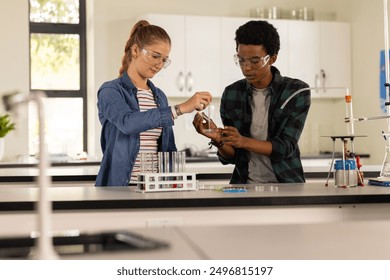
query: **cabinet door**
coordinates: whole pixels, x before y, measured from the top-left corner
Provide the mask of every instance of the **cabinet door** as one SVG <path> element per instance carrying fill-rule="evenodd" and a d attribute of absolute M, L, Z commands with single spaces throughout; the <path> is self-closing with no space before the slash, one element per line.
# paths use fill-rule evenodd
<path fill-rule="evenodd" d="M 273 65 L 278 68 L 278 69 L 281 73 L 282 76 L 287 75 L 288 71 L 290 47 L 288 34 L 289 31 L 288 26 L 290 21 L 288 20 L 268 20 L 269 24 L 270 23 L 276 28 L 280 38 L 280 48 L 278 56 L 276 61 Z"/>
<path fill-rule="evenodd" d="M 144 17 L 150 24 L 157 25 L 165 29 L 169 35 L 172 43 L 170 55 L 171 63 L 167 68 L 162 70 L 154 76 L 151 80 L 156 86 L 163 90 L 166 95 L 170 97 L 179 97 L 185 95 L 185 22 L 185 16 L 177 15 L 169 15 L 149 14 Z"/>
<path fill-rule="evenodd" d="M 185 89 L 186 96 L 190 96 L 199 91 L 209 91 L 214 96 L 220 96 L 220 18 L 216 17 L 194 16 L 186 16 L 185 20 L 186 48 Z"/>
<path fill-rule="evenodd" d="M 228 85 L 236 81 L 244 78 L 240 68 L 236 66 L 233 59 L 233 55 L 236 53 L 235 32 L 240 26 L 253 19 L 251 18 L 221 18 L 221 83 L 222 89 Z M 281 47 L 277 60 L 274 65 L 276 67 L 280 70 L 282 75 L 286 74 L 288 70 L 289 47 L 288 34 L 288 21 L 282 20 L 270 20 L 269 22 L 276 28 L 279 34 Z"/>
<path fill-rule="evenodd" d="M 350 26 L 348 23 L 333 22 L 316 22 L 292 21 L 289 27 L 289 45 L 290 49 L 289 62 L 289 76 L 303 80 L 311 87 L 318 88 L 312 90 L 312 97 L 317 98 L 340 98 L 344 96 L 347 88 L 351 88 L 351 49 Z"/>
<path fill-rule="evenodd" d="M 351 39 L 350 24 L 348 23 L 332 22 L 321 22 L 320 25 L 321 42 L 320 49 L 320 71 L 323 72 L 324 77 L 322 82 L 324 87 L 340 87 L 351 88 Z M 325 90 L 323 93 L 324 97 L 327 95 L 336 95 L 345 96 L 345 90 Z"/>
<path fill-rule="evenodd" d="M 220 73 L 220 21 L 218 17 L 185 16 L 177 15 L 168 15 L 150 14 L 146 16 L 150 23 L 163 27 L 171 37 L 172 45 L 170 56 L 172 62 L 169 67 L 160 71 L 152 80 L 155 85 L 160 88 L 170 97 L 176 97 L 191 96 L 197 91 L 209 91 L 214 95 L 220 95 L 220 85 L 219 81 Z"/>
<path fill-rule="evenodd" d="M 288 37 L 289 43 L 289 70 L 287 75 L 293 78 L 297 78 L 309 84 L 310 87 L 319 87 L 319 67 L 320 43 L 319 24 L 318 22 L 298 21 L 292 21 L 289 25 L 289 33 Z"/>
<path fill-rule="evenodd" d="M 220 33 L 221 47 L 220 55 L 221 59 L 221 83 L 222 91 L 227 86 L 238 80 L 245 78 L 242 74 L 241 69 L 235 65 L 233 57 L 236 52 L 235 33 L 238 28 L 249 20 L 248 18 L 225 18 L 221 18 L 221 29 Z"/>

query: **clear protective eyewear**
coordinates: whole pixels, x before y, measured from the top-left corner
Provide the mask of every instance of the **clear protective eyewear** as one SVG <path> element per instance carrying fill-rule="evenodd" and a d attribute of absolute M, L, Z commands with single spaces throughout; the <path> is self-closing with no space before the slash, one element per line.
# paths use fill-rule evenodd
<path fill-rule="evenodd" d="M 160 54 L 143 48 L 142 51 L 143 54 L 145 58 L 150 64 L 155 65 L 163 63 L 163 68 L 167 68 L 170 65 L 171 61 L 169 58 L 170 57 L 164 57 Z"/>
<path fill-rule="evenodd" d="M 234 58 L 234 61 L 237 66 L 242 68 L 243 67 L 247 64 L 245 63 L 249 63 L 250 66 L 254 68 L 261 68 L 265 66 L 268 62 L 270 58 L 270 55 L 267 55 L 263 57 L 259 57 L 243 58 L 241 57 L 237 54 L 235 54 L 233 58 Z"/>

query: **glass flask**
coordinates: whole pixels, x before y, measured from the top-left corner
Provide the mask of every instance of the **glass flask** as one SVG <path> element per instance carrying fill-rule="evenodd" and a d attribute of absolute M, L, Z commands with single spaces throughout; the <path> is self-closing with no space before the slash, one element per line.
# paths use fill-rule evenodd
<path fill-rule="evenodd" d="M 386 177 L 390 179 L 390 145 L 386 145 L 385 150 L 385 155 L 382 167 L 380 174 L 380 177 Z"/>

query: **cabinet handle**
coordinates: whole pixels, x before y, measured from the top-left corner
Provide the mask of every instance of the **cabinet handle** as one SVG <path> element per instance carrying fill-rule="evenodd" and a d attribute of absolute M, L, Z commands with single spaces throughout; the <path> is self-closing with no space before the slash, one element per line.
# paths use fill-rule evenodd
<path fill-rule="evenodd" d="M 194 80 L 193 79 L 192 74 L 193 73 L 189 72 L 186 77 L 186 87 L 189 92 L 191 92 L 193 87 Z"/>
<path fill-rule="evenodd" d="M 326 91 L 326 74 L 324 69 L 322 69 L 320 70 L 321 76 L 321 82 L 324 94 Z"/>
<path fill-rule="evenodd" d="M 184 83 L 185 83 L 184 79 L 184 75 L 182 71 L 180 71 L 177 79 L 177 85 L 180 92 L 182 92 L 184 88 Z"/>
<path fill-rule="evenodd" d="M 318 93 L 320 86 L 319 76 L 317 73 L 315 76 L 315 92 Z"/>

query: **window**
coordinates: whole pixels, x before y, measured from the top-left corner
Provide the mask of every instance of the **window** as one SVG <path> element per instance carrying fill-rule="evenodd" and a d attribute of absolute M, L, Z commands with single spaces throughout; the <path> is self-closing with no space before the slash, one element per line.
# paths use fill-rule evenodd
<path fill-rule="evenodd" d="M 86 21 L 85 0 L 29 0 L 30 6 L 30 87 L 31 91 L 44 91 L 48 97 L 45 101 L 45 116 L 46 125 L 45 130 L 48 146 L 48 151 L 53 154 L 65 153 L 70 156 L 74 156 L 78 153 L 87 150 L 87 124 L 86 71 Z M 29 110 L 29 154 L 35 154 L 38 150 L 38 125 L 35 105 L 31 104 Z"/>

